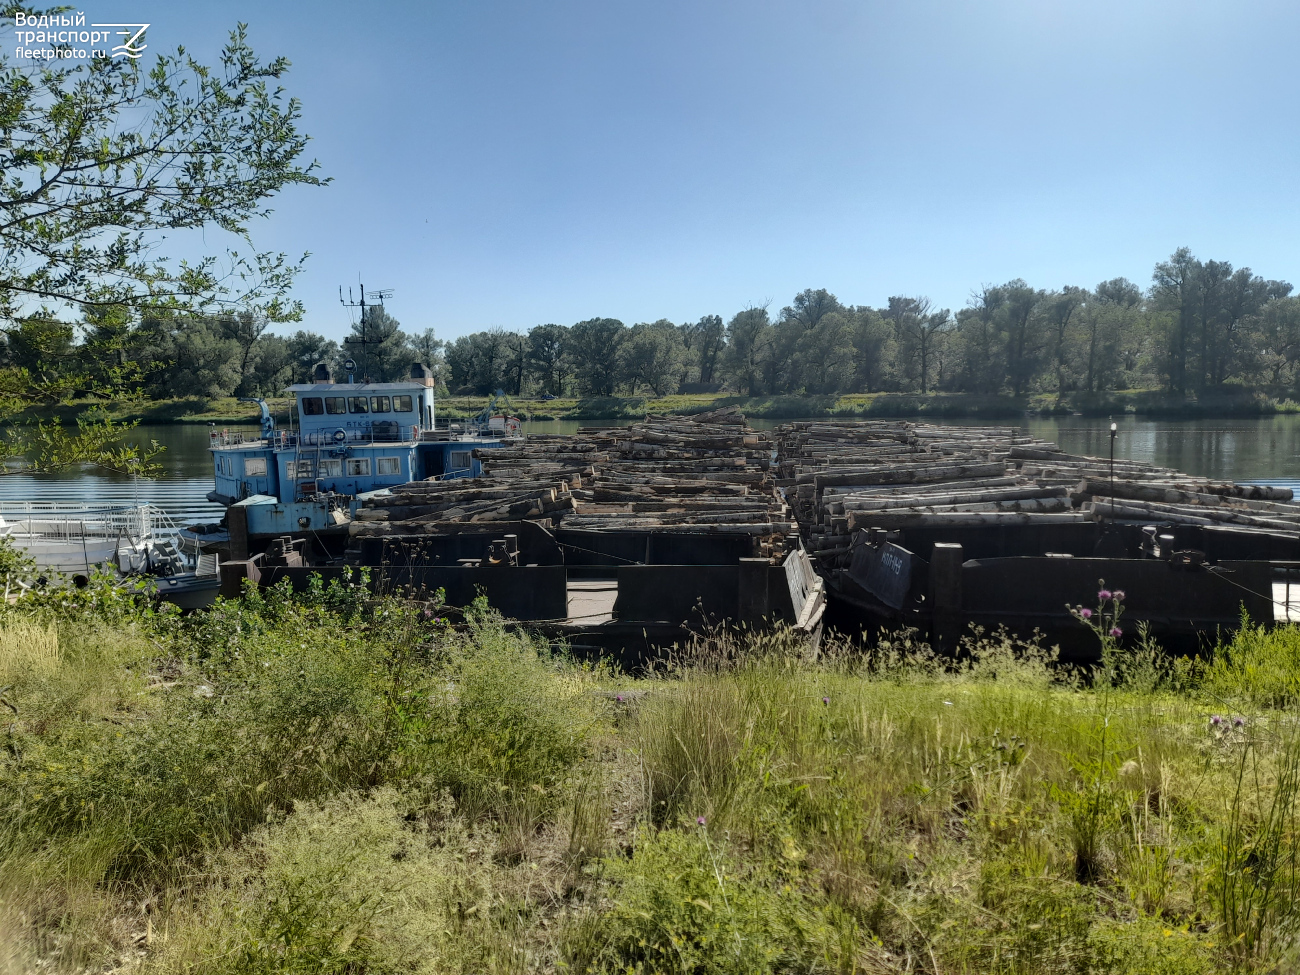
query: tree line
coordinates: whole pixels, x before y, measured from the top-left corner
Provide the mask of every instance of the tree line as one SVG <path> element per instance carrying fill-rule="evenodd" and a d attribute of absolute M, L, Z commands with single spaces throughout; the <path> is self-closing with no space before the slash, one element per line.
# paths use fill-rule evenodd
<path fill-rule="evenodd" d="M 826 289 L 805 289 L 777 313 L 766 305 L 742 309 L 727 320 L 712 314 L 682 325 L 665 320 L 626 326 L 616 319 L 594 318 L 569 326 L 541 324 L 524 333 L 493 329 L 463 336 L 446 346 L 442 374 L 451 390 L 481 394 L 500 388 L 510 393 L 660 396 L 676 392 L 728 390 L 747 396 L 889 392 L 953 392 L 1021 396 L 1032 392 L 1071 393 L 1161 387 L 1180 393 L 1202 393 L 1231 383 L 1293 385 L 1300 360 L 1300 304 L 1288 282 L 1269 280 L 1224 261 L 1199 261 L 1185 247 L 1157 266 L 1147 289 L 1121 277 L 1088 287 L 1036 288 L 1021 279 L 978 288 L 961 310 L 937 308 L 924 296 L 892 296 L 883 307 L 846 305 Z"/>
<path fill-rule="evenodd" d="M 86 390 L 129 387 L 153 398 L 276 396 L 292 383 L 311 382 L 316 365 L 323 362 L 341 382 L 348 358 L 356 360 L 356 377 L 384 381 L 408 377 L 412 362 L 442 364 L 442 343 L 435 340 L 432 328 L 408 335 L 382 307 L 367 311 L 366 345 L 341 343 L 304 328 L 284 336 L 269 331 L 277 322 L 273 317 L 254 311 L 215 315 L 146 310 L 132 322 L 122 307 L 88 313 L 85 321 L 75 325 L 44 316 L 26 318 L 0 336 L 0 367 L 18 368 L 47 383 L 63 375 L 84 381 Z M 349 338 L 360 339 L 362 332 L 359 322 Z"/>
<path fill-rule="evenodd" d="M 601 396 L 730 391 L 751 396 L 869 392 L 956 392 L 1021 396 L 1032 392 L 1071 393 L 1161 387 L 1178 393 L 1200 393 L 1234 383 L 1292 386 L 1300 359 L 1300 303 L 1288 282 L 1269 280 L 1220 260 L 1200 261 L 1184 247 L 1156 266 L 1147 289 L 1120 277 L 1089 287 L 1036 288 L 1020 279 L 979 287 L 956 313 L 919 296 L 892 296 L 883 307 L 846 305 L 826 289 L 804 289 L 776 313 L 767 304 L 684 323 L 661 320 L 628 326 L 614 318 L 592 318 L 572 325 L 542 324 L 523 332 L 496 328 L 470 333 L 444 344 L 429 328 L 409 333 L 382 307 L 371 308 L 342 344 L 306 329 L 282 336 L 271 332 L 272 319 L 254 312 L 217 316 L 147 312 L 131 321 L 124 311 L 97 311 L 82 329 L 35 318 L 8 333 L 0 350 L 1 363 L 44 375 L 62 369 L 94 375 L 130 373 L 139 389 L 155 397 L 279 394 L 288 383 L 310 381 L 316 363 L 324 362 L 341 378 L 346 358 L 355 360 L 357 377 L 383 381 L 406 377 L 413 361 L 430 365 L 446 393 L 484 395 L 500 389 L 514 395 Z"/>

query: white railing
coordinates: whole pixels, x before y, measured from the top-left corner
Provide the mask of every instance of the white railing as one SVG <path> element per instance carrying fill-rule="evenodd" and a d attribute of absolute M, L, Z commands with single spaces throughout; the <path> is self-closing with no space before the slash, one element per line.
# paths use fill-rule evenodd
<path fill-rule="evenodd" d="M 160 508 L 152 504 L 128 506 L 89 503 L 42 501 L 0 501 L 0 517 L 12 532 L 59 539 L 128 537 L 140 541 L 146 541 L 162 535 L 174 534 L 178 529 L 176 523 Z"/>
<path fill-rule="evenodd" d="M 264 442 L 260 435 L 248 435 L 239 431 L 232 432 L 227 429 L 209 431 L 210 447 L 236 446 L 243 444 Z"/>

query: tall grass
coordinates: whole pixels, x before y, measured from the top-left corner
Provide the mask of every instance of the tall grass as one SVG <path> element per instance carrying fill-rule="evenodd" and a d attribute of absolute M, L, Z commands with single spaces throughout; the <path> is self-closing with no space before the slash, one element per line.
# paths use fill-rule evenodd
<path fill-rule="evenodd" d="M 149 972 L 1193 972 L 1286 970 L 1300 950 L 1295 818 L 1300 758 L 1292 716 L 1300 639 L 1294 630 L 1246 628 L 1211 660 L 1173 667 L 1146 648 L 1109 647 L 1104 670 L 1087 675 L 1057 668 L 1051 649 L 975 632 L 959 661 L 940 659 L 906 637 L 863 648 L 831 641 L 817 657 L 793 634 L 712 633 L 654 676 L 636 680 L 579 666 L 477 607 L 455 629 L 398 600 L 371 600 L 354 587 L 254 593 L 184 620 L 105 590 L 36 598 L 0 611 L 0 855 L 0 971 L 72 972 L 135 965 Z"/>

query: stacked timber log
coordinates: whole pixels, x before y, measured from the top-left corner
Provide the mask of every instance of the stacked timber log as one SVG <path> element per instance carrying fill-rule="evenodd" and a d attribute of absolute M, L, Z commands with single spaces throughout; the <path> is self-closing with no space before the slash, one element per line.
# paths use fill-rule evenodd
<path fill-rule="evenodd" d="M 1300 507 L 1291 503 L 1290 489 L 1214 481 L 1135 461 L 1115 460 L 1113 472 L 1108 459 L 1063 453 L 1056 444 L 1030 437 L 1012 427 L 947 426 L 897 421 L 816 421 L 788 424 L 776 429 L 779 483 L 792 501 L 807 547 L 825 562 L 846 563 L 852 531 L 864 528 L 891 530 L 909 527 L 1070 523 L 1088 520 L 1151 524 L 1230 524 L 1270 530 L 1300 531 Z"/>
<path fill-rule="evenodd" d="M 541 479 L 500 479 L 482 478 L 411 482 L 392 489 L 390 495 L 370 498 L 358 512 L 350 530 L 353 535 L 393 534 L 417 534 L 427 526 L 442 523 L 532 520 L 574 509 L 575 504 L 569 482 L 554 477 Z"/>
<path fill-rule="evenodd" d="M 732 409 L 691 417 L 653 417 L 627 426 L 581 428 L 575 436 L 534 436 L 505 447 L 476 449 L 484 476 L 474 479 L 416 481 L 391 489 L 390 495 L 367 501 L 352 528 L 353 534 L 417 533 L 438 522 L 545 519 L 548 525 L 572 528 L 740 533 L 762 538 L 785 535 L 795 529 L 788 506 L 776 490 L 770 467 L 772 441 L 747 426 L 743 415 Z"/>

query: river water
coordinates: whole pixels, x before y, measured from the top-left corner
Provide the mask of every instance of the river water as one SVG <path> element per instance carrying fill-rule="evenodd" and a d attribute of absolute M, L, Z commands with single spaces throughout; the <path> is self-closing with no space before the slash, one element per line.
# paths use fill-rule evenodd
<path fill-rule="evenodd" d="M 1126 417 L 1119 419 L 1114 456 L 1176 468 L 1191 474 L 1242 481 L 1257 481 L 1296 487 L 1300 494 L 1300 415 L 1283 415 L 1258 418 L 1159 420 Z M 138 426 L 133 436 L 145 441 L 154 439 L 168 448 L 160 458 L 165 474 L 153 482 L 87 471 L 72 471 L 57 475 L 9 475 L 0 477 L 0 500 L 54 500 L 157 504 L 180 524 L 219 520 L 223 509 L 204 498 L 212 488 L 212 465 L 208 451 L 209 429 L 205 425 L 175 425 Z M 1067 452 L 1107 456 L 1109 420 L 1083 417 L 1025 417 L 1018 424 L 1031 435 L 1056 442 Z M 599 421 L 554 421 L 526 422 L 525 433 L 570 435 L 583 425 L 596 425 Z M 1013 420 L 956 421 L 972 425 L 1013 425 Z M 753 419 L 755 428 L 767 429 L 786 421 Z M 255 434 L 256 426 L 232 428 Z"/>

